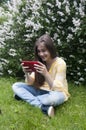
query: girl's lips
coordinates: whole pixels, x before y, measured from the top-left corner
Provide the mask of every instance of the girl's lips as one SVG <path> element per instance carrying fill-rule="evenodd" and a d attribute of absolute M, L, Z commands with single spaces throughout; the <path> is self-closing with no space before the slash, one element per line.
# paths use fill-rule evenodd
<path fill-rule="evenodd" d="M 45 59 L 45 57 L 41 57 L 41 59 Z"/>
<path fill-rule="evenodd" d="M 46 58 L 41 57 L 43 58 L 40 59 L 45 60 Z"/>

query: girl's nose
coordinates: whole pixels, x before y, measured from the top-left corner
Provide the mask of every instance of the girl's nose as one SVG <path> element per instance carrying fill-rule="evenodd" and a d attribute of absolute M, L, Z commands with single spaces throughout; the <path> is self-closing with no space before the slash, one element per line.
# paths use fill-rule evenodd
<path fill-rule="evenodd" d="M 43 56 L 43 52 L 39 52 L 41 53 L 38 55 Z"/>

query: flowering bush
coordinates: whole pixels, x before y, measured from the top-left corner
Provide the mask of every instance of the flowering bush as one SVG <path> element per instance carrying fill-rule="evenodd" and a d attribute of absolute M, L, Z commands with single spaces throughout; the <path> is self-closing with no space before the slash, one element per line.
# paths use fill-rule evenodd
<path fill-rule="evenodd" d="M 85 0 L 78 0 L 80 1 L 75 0 L 71 1 L 72 0 L 66 1 L 68 0 L 47 0 L 43 1 L 39 0 L 11 0 L 11 2 L 8 1 L 4 7 L 0 7 L 0 24 L 1 22 L 0 29 L 0 59 L 1 63 L 0 68 L 0 74 L 3 75 L 7 75 L 8 74 L 12 76 L 20 75 L 22 71 L 21 70 L 20 63 L 22 59 L 33 59 L 34 57 L 34 43 L 36 39 L 36 38 L 45 33 L 49 33 L 52 37 L 55 42 L 56 47 L 58 52 L 61 57 L 64 57 L 64 59 L 67 63 L 67 75 L 70 80 L 77 84 L 84 83 L 85 83 L 86 77 L 86 67 L 85 69 L 86 63 L 85 64 L 86 56 L 86 51 L 85 47 L 86 41 L 85 42 L 86 32 L 86 26 L 85 5 Z"/>

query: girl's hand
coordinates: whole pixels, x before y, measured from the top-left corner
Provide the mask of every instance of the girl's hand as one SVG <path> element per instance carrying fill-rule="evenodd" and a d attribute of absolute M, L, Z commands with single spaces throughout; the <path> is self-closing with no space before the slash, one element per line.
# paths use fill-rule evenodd
<path fill-rule="evenodd" d="M 30 71 L 29 66 L 23 66 L 23 62 L 21 65 L 24 73 L 26 74 L 30 72 L 31 72 L 31 69 Z"/>
<path fill-rule="evenodd" d="M 46 67 L 43 63 L 39 62 L 39 64 L 34 64 L 34 68 L 37 70 L 35 71 L 43 75 L 44 77 L 47 73 L 48 72 Z"/>

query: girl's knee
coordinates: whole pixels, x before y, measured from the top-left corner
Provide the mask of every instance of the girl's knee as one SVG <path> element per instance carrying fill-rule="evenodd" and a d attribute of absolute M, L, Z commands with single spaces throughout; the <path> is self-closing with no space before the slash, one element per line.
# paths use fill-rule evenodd
<path fill-rule="evenodd" d="M 12 88 L 15 92 L 15 89 L 19 88 L 21 86 L 19 82 L 14 83 L 12 86 Z"/>
<path fill-rule="evenodd" d="M 13 90 L 20 88 L 22 88 L 26 87 L 26 84 L 22 82 L 17 82 L 13 84 L 12 87 Z"/>

